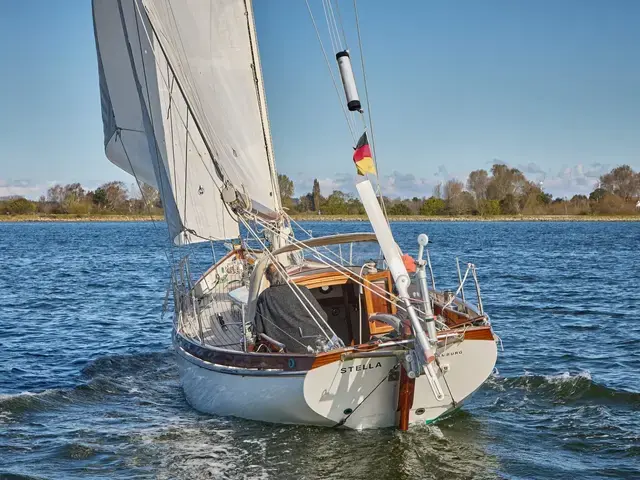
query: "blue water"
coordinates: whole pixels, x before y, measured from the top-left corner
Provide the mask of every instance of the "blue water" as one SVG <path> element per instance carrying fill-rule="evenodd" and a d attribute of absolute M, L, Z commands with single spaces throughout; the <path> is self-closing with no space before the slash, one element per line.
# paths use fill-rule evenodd
<path fill-rule="evenodd" d="M 442 422 L 403 433 L 389 429 L 359 432 L 276 425 L 198 414 L 186 404 L 179 385 L 170 339 L 170 317 L 161 317 L 169 273 L 164 225 L 148 223 L 75 223 L 19 224 L 0 223 L 0 478 L 272 478 L 341 479 L 640 478 L 640 223 L 445 223 L 396 223 L 392 226 L 402 248 L 415 253 L 415 235 L 424 231 L 433 239 L 432 258 L 440 287 L 456 285 L 454 256 L 477 264 L 486 309 L 505 346 L 497 364 L 498 371 L 461 412 Z M 366 223 L 307 223 L 315 235 L 369 229 Z M 210 252 L 205 245 L 197 252 L 202 262 Z"/>

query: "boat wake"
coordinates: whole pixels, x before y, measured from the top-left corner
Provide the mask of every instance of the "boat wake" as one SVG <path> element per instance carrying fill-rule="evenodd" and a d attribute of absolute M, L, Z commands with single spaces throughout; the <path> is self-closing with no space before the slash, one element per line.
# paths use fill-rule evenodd
<path fill-rule="evenodd" d="M 589 401 L 598 403 L 634 406 L 640 406 L 640 393 L 613 388 L 594 382 L 588 370 L 575 374 L 567 372 L 554 375 L 537 375 L 526 372 L 521 376 L 505 378 L 494 376 L 486 383 L 488 387 L 501 391 L 511 390 L 520 391 L 550 400 L 556 403 L 566 404 Z"/>
<path fill-rule="evenodd" d="M 28 391 L 15 394 L 0 394 L 0 423 L 9 419 L 14 415 L 32 412 L 42 412 L 68 405 L 78 403 L 101 402 L 108 396 L 136 394 L 148 389 L 152 383 L 168 379 L 173 379 L 177 376 L 171 352 L 163 352 L 132 355 L 118 355 L 102 357 L 92 362 L 81 371 L 81 378 L 85 382 L 70 388 L 56 388 L 35 392 Z"/>

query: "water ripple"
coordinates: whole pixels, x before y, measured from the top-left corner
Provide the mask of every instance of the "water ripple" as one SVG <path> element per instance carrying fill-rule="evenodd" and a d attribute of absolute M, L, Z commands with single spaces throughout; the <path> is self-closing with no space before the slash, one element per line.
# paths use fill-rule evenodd
<path fill-rule="evenodd" d="M 170 344 L 170 321 L 160 317 L 168 280 L 165 226 L 146 223 L 0 224 L 0 281 L 2 324 L 0 331 L 0 479 L 151 478 L 294 478 L 467 479 L 594 478 L 640 478 L 640 329 L 637 322 L 640 224 L 628 223 L 394 223 L 393 228 L 401 248 L 415 254 L 417 234 L 427 232 L 433 241 L 431 254 L 440 287 L 456 288 L 455 256 L 477 264 L 486 308 L 504 344 L 497 366 L 499 370 L 462 410 L 435 425 L 400 433 L 391 429 L 359 432 L 276 425 L 203 415 L 192 410 L 184 401 Z M 368 223 L 306 223 L 315 234 L 370 230 Z M 211 259 L 208 245 L 192 249 L 193 270 L 206 268 Z M 473 300 L 473 288 L 466 293 Z"/>

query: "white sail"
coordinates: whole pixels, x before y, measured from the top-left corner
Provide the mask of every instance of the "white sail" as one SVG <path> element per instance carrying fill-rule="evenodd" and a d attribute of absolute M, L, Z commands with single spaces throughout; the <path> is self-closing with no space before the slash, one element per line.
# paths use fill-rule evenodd
<path fill-rule="evenodd" d="M 274 211 L 280 210 L 277 184 L 250 4 L 240 0 L 93 0 L 94 23 L 99 66 L 106 154 L 114 164 L 160 190 L 170 234 L 177 243 L 207 239 L 231 238 L 238 235 L 238 227 L 219 195 L 224 180 L 256 203 Z"/>

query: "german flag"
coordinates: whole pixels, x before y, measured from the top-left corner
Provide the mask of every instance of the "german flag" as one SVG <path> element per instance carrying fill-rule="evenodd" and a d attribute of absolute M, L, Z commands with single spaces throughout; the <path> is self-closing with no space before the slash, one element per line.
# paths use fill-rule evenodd
<path fill-rule="evenodd" d="M 363 176 L 368 173 L 375 174 L 376 172 L 370 148 L 369 146 L 366 131 L 360 138 L 355 148 L 353 159 L 356 165 L 358 174 Z"/>

